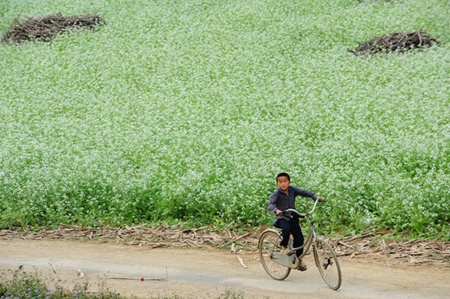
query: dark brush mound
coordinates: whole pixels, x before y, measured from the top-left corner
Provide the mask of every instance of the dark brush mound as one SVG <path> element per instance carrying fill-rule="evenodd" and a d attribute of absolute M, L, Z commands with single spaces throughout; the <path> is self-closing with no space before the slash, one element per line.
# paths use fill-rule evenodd
<path fill-rule="evenodd" d="M 59 13 L 54 15 L 50 15 L 39 18 L 28 17 L 22 20 L 20 19 L 14 19 L 10 30 L 4 33 L 2 40 L 7 43 L 20 43 L 32 40 L 39 40 L 48 41 L 55 37 L 58 34 L 79 28 L 93 29 L 98 25 L 102 24 L 103 20 L 99 16 L 95 15 L 67 16 L 63 16 Z"/>
<path fill-rule="evenodd" d="M 414 49 L 426 47 L 430 47 L 438 43 L 436 39 L 431 37 L 424 31 L 419 30 L 412 32 L 402 31 L 384 35 L 359 44 L 357 48 L 353 50 L 349 49 L 347 50 L 356 55 L 362 55 L 373 54 L 381 52 L 385 52 L 385 53 L 397 51 L 400 52 L 408 51 Z"/>

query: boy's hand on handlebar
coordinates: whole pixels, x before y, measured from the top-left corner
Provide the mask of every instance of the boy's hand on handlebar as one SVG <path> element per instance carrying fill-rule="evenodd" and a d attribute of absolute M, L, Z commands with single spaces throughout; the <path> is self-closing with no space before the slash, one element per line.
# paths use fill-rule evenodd
<path fill-rule="evenodd" d="M 324 201 L 322 197 L 319 196 L 315 199 L 318 200 L 319 202 L 323 202 Z"/>
<path fill-rule="evenodd" d="M 280 216 L 284 214 L 283 211 L 277 209 L 275 212 L 277 216 Z"/>

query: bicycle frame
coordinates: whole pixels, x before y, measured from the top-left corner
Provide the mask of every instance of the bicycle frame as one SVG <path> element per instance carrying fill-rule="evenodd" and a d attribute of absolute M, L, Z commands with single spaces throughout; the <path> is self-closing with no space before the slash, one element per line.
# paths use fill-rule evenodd
<path fill-rule="evenodd" d="M 296 251 L 303 248 L 304 249 L 302 255 L 298 258 L 302 258 L 309 250 L 314 240 L 316 240 L 318 236 L 317 235 L 314 228 L 314 223 L 309 216 L 311 214 L 315 211 L 317 204 L 320 201 L 316 200 L 313 207 L 311 211 L 304 214 L 299 213 L 297 210 L 293 209 L 288 209 L 283 212 L 291 212 L 295 213 L 302 218 L 306 218 L 309 224 L 310 230 L 310 232 L 305 240 L 303 245 L 295 248 L 291 248 L 291 250 Z"/>
<path fill-rule="evenodd" d="M 316 200 L 312 210 L 303 214 L 299 213 L 296 209 L 288 209 L 282 212 L 291 212 L 295 213 L 299 216 L 307 219 L 310 227 L 310 232 L 307 237 L 302 246 L 291 248 L 292 251 L 296 251 L 303 248 L 303 253 L 298 257 L 294 255 L 290 257 L 280 253 L 273 253 L 273 259 L 279 263 L 290 268 L 298 268 L 300 259 L 304 257 L 310 249 L 311 246 L 318 237 L 315 231 L 314 226 L 314 222 L 310 219 L 309 215 L 313 213 L 319 201 Z"/>
<path fill-rule="evenodd" d="M 340 288 L 342 281 L 342 274 L 338 259 L 333 249 L 323 238 L 316 234 L 313 221 L 311 220 L 310 216 L 314 211 L 319 201 L 317 199 L 312 210 L 303 214 L 294 209 L 289 209 L 282 212 L 296 213 L 299 217 L 306 218 L 308 222 L 310 230 L 303 245 L 298 247 L 292 247 L 292 243 L 289 243 L 289 247 L 293 254 L 281 250 L 280 243 L 282 236 L 280 230 L 272 229 L 267 229 L 261 233 L 258 243 L 258 247 L 260 260 L 266 272 L 275 280 L 283 280 L 288 277 L 291 269 L 296 269 L 303 270 L 299 267 L 303 257 L 308 253 L 311 248 L 314 256 L 315 264 L 318 269 L 321 276 L 325 282 L 331 289 L 336 290 Z M 303 252 L 298 258 L 294 252 L 303 249 Z"/>

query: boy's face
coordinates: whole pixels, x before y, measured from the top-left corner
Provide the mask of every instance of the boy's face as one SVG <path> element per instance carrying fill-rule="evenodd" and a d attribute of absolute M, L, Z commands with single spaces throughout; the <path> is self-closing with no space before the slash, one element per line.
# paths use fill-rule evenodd
<path fill-rule="evenodd" d="M 282 176 L 277 179 L 277 184 L 280 189 L 284 191 L 286 191 L 290 185 L 290 180 L 286 177 Z"/>

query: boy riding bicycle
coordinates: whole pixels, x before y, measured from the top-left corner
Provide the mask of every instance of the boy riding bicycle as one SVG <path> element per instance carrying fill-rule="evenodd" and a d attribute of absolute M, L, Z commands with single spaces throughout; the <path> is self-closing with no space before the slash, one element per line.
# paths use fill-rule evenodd
<path fill-rule="evenodd" d="M 295 209 L 296 196 L 309 197 L 314 200 L 322 201 L 322 198 L 318 196 L 313 192 L 308 190 L 304 190 L 297 187 L 291 186 L 290 177 L 288 173 L 279 173 L 276 177 L 276 181 L 279 188 L 273 192 L 269 199 L 268 208 L 270 212 L 276 213 L 277 218 L 273 225 L 282 228 L 282 240 L 279 245 L 284 249 L 286 254 L 294 254 L 294 252 L 289 252 L 287 247 L 291 233 L 294 239 L 293 244 L 294 247 L 299 247 L 303 245 L 304 239 L 299 223 L 299 219 L 298 215 L 289 212 L 285 213 L 282 212 L 290 208 Z M 302 259 L 299 264 L 299 270 L 303 271 L 307 270 L 307 266 Z M 297 257 L 301 256 L 303 249 L 299 249 L 295 253 Z"/>

